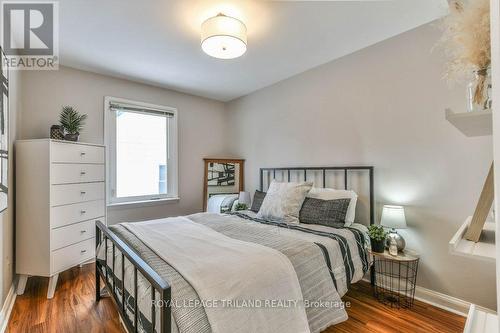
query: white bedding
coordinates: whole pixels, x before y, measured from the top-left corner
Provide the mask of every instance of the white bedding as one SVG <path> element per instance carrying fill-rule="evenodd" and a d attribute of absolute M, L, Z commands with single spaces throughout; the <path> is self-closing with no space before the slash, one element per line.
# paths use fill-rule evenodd
<path fill-rule="evenodd" d="M 145 243 L 147 246 L 179 272 L 194 288 L 203 302 L 237 301 L 293 300 L 297 302 L 297 306 L 276 308 L 262 307 L 240 307 L 227 306 L 222 303 L 204 307 L 213 333 L 262 332 L 310 332 L 303 303 L 302 294 L 296 274 L 288 258 L 278 251 L 258 244 L 240 241 L 226 236 L 211 229 L 183 217 L 177 217 L 137 223 L 127 223 L 121 224 Z M 220 265 L 220 259 L 224 257 L 224 265 Z"/>

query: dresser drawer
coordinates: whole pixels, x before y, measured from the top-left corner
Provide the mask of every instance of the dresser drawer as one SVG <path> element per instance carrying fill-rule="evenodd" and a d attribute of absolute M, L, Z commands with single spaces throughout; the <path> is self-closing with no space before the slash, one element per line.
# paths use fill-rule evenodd
<path fill-rule="evenodd" d="M 105 172 L 104 165 L 94 164 L 51 164 L 51 184 L 85 183 L 86 182 L 99 182 L 104 181 L 105 177 Z"/>
<path fill-rule="evenodd" d="M 55 228 L 78 222 L 85 221 L 90 219 L 99 220 L 103 223 L 105 223 L 105 218 L 98 218 L 105 215 L 105 205 L 104 200 L 100 200 L 96 201 L 93 201 L 76 204 L 55 207 L 51 207 L 51 228 Z"/>
<path fill-rule="evenodd" d="M 55 206 L 82 202 L 96 200 L 100 200 L 105 198 L 105 186 L 103 181 L 98 183 L 83 183 L 79 184 L 57 185 L 51 185 L 51 206 Z"/>
<path fill-rule="evenodd" d="M 95 249 L 95 239 L 89 239 L 51 252 L 51 272 L 54 273 L 64 270 L 79 264 L 90 259 L 94 257 Z"/>
<path fill-rule="evenodd" d="M 104 147 L 76 144 L 67 143 L 51 142 L 51 162 L 56 163 L 90 163 L 103 164 L 105 152 Z"/>
<path fill-rule="evenodd" d="M 95 236 L 95 220 L 90 220 L 66 226 L 51 230 L 51 250 L 55 250 L 69 245 L 77 243 Z"/>

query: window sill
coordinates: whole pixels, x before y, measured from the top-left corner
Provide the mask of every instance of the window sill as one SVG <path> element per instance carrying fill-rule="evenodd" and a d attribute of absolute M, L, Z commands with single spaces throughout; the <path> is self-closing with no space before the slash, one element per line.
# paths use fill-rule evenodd
<path fill-rule="evenodd" d="M 113 208 L 116 207 L 125 207 L 129 208 L 138 207 L 144 207 L 158 205 L 162 204 L 175 203 L 179 201 L 181 199 L 178 197 L 171 197 L 167 198 L 159 199 L 155 200 L 151 200 L 133 201 L 125 202 L 107 203 L 107 207 Z"/>

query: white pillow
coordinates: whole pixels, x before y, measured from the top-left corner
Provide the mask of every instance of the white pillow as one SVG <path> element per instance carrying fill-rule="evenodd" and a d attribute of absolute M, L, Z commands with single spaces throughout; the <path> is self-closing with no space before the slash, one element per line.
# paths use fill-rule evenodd
<path fill-rule="evenodd" d="M 354 191 L 346 190 L 339 190 L 327 188 L 317 188 L 313 187 L 307 195 L 307 197 L 325 200 L 331 200 L 348 198 L 352 200 L 350 200 L 345 219 L 345 226 L 348 227 L 353 223 L 354 223 L 356 210 L 356 205 L 358 196 Z"/>
<path fill-rule="evenodd" d="M 312 187 L 312 182 L 297 183 L 291 182 L 287 183 L 277 182 L 273 180 L 270 185 L 263 202 L 257 215 L 259 218 L 282 221 L 289 223 L 298 223 L 300 210 L 307 194 Z"/>

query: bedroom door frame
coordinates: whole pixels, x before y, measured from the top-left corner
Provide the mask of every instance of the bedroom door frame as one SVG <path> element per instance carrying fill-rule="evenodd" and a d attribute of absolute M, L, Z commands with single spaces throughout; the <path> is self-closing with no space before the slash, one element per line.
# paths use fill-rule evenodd
<path fill-rule="evenodd" d="M 494 168 L 494 188 L 495 194 L 500 192 L 500 163 L 496 160 L 500 155 L 500 120 L 499 115 L 496 109 L 498 109 L 497 105 L 500 105 L 500 19 L 500 0 L 490 0 L 490 20 L 491 42 L 491 57 L 492 79 L 492 107 L 493 111 L 492 116 L 492 120 Z M 497 305 L 500 304 L 500 246 L 496 246 L 496 293 Z M 500 199 L 498 195 L 494 196 L 494 207 L 497 214 L 496 221 L 495 239 L 496 244 L 500 244 L 500 225 L 498 222 L 498 213 L 500 210 Z M 500 331 L 500 320 L 497 320 L 497 326 Z"/>

